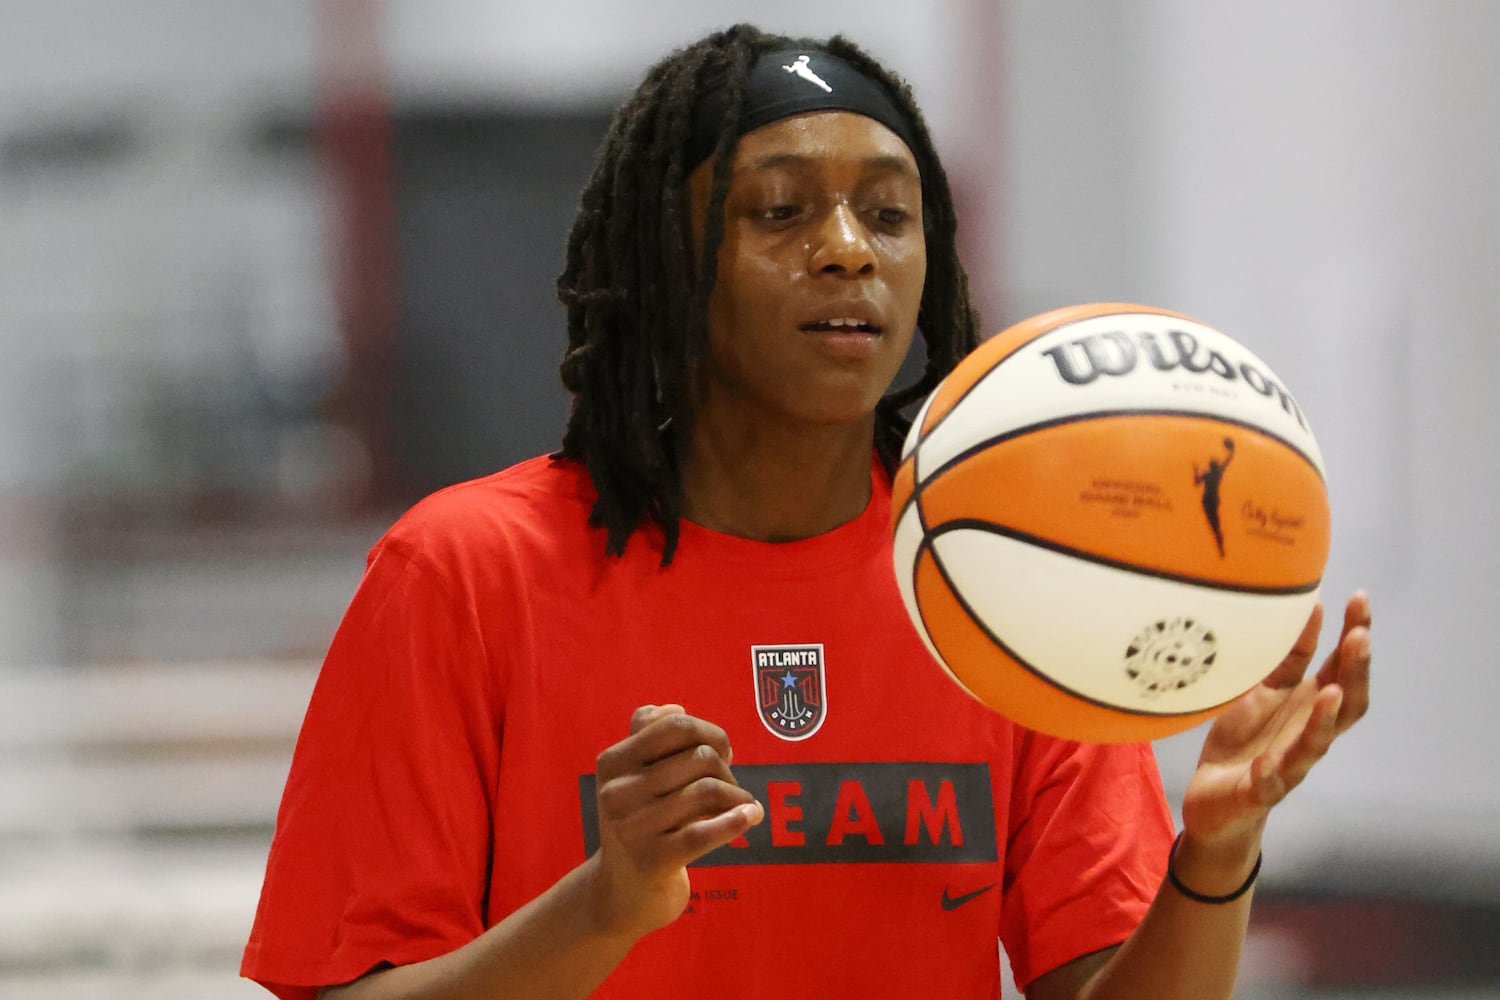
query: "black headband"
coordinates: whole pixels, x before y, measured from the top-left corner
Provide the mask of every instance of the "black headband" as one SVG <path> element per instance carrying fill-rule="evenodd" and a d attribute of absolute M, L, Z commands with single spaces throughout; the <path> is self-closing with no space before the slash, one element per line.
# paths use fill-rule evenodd
<path fill-rule="evenodd" d="M 736 135 L 742 135 L 762 126 L 798 114 L 815 111 L 848 111 L 864 115 L 890 128 L 916 156 L 917 145 L 912 124 L 879 83 L 842 58 L 818 49 L 785 49 L 761 54 L 749 71 Z M 694 168 L 712 154 L 722 127 L 728 96 L 723 72 L 708 78 L 694 110 L 692 131 L 687 144 L 688 163 Z"/>

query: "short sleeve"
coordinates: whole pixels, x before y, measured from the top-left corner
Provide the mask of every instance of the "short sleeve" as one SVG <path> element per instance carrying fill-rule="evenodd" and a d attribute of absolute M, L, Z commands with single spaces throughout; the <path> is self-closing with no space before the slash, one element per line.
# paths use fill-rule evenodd
<path fill-rule="evenodd" d="M 240 972 L 286 1000 L 310 1000 L 320 986 L 350 981 L 381 964 L 405 965 L 449 952 L 482 933 L 493 799 L 501 738 L 501 689 L 470 602 L 425 559 L 387 540 L 376 548 L 324 661 L 297 742 L 268 860 L 265 882 Z"/>
<path fill-rule="evenodd" d="M 1017 770 L 1012 795 L 1000 933 L 1019 988 L 1073 959 L 1124 941 L 1143 918 L 1164 876 L 1174 827 L 1150 744 L 1093 745 L 1057 740 L 1031 732 L 1017 737 Z"/>

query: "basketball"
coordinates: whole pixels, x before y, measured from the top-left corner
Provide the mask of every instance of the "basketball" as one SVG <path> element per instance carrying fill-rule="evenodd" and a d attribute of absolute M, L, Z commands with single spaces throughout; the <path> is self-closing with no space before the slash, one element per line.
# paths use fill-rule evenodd
<path fill-rule="evenodd" d="M 1068 307 L 1031 318 L 983 342 L 927 397 L 906 439 L 892 497 L 893 552 L 899 588 L 915 626 L 935 658 L 964 689 L 1004 716 L 1039 732 L 1091 742 L 1144 741 L 1166 736 L 1211 718 L 1273 670 L 1293 646 L 1315 604 L 1328 553 L 1330 520 L 1322 457 L 1304 414 L 1281 380 L 1253 353 L 1223 333 L 1179 313 L 1145 306 L 1105 303 Z"/>

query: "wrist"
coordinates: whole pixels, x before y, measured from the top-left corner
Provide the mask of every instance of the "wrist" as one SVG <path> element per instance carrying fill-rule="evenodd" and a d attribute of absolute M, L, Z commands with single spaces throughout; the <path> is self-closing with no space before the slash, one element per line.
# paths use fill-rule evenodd
<path fill-rule="evenodd" d="M 583 930 L 590 937 L 615 943 L 627 948 L 631 947 L 650 930 L 633 927 L 628 908 L 621 905 L 619 894 L 601 863 L 600 853 L 596 852 L 571 872 L 569 877 L 573 882 Z"/>
<path fill-rule="evenodd" d="M 1184 829 L 1173 843 L 1168 862 L 1168 878 L 1181 894 L 1200 902 L 1211 903 L 1227 903 L 1239 898 L 1250 890 L 1258 876 L 1261 864 L 1261 840 L 1258 829 L 1251 837 L 1208 843 L 1201 842 Z"/>

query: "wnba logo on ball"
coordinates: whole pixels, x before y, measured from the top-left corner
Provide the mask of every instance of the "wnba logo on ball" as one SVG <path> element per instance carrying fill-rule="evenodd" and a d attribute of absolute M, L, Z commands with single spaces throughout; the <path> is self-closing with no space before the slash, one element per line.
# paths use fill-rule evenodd
<path fill-rule="evenodd" d="M 1229 382 L 1241 380 L 1256 393 L 1275 400 L 1306 429 L 1306 420 L 1292 396 L 1272 378 L 1248 362 L 1234 363 L 1218 350 L 1203 347 L 1192 333 L 1182 330 L 1166 330 L 1162 341 L 1153 331 L 1140 331 L 1133 334 L 1117 331 L 1088 334 L 1039 352 L 1051 360 L 1060 378 L 1073 385 L 1088 385 L 1102 376 L 1126 376 L 1137 368 L 1140 354 L 1144 353 L 1152 368 L 1162 372 L 1179 370 L 1192 374 L 1212 373 Z"/>

